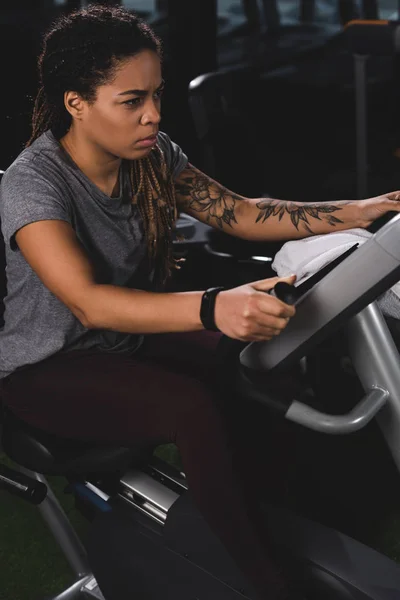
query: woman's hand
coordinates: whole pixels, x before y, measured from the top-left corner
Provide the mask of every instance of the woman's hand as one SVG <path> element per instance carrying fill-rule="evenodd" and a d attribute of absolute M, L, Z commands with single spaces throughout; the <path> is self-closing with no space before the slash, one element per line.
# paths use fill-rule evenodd
<path fill-rule="evenodd" d="M 400 212 L 400 191 L 395 191 L 375 197 L 362 200 L 356 201 L 359 213 L 359 227 L 366 228 L 378 218 L 390 211 Z"/>
<path fill-rule="evenodd" d="M 224 334 L 231 338 L 249 342 L 269 340 L 278 335 L 287 325 L 290 319 L 295 313 L 295 308 L 283 302 L 274 296 L 267 293 L 281 280 L 291 284 L 295 283 L 295 275 L 282 278 L 276 277 L 253 282 L 228 290 L 220 292 L 216 299 L 214 318 L 217 326 Z"/>

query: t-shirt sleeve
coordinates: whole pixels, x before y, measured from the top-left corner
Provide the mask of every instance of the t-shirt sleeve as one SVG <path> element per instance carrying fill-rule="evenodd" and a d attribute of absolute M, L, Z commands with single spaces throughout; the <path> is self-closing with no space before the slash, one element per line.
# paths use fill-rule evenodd
<path fill-rule="evenodd" d="M 167 166 L 175 179 L 186 167 L 188 162 L 188 158 L 181 148 L 176 143 L 172 141 L 168 135 L 163 132 L 159 132 L 158 137 L 158 143 L 161 150 L 163 151 Z"/>
<path fill-rule="evenodd" d="M 29 165 L 21 163 L 11 165 L 3 175 L 0 187 L 0 209 L 1 227 L 5 243 L 9 243 L 11 250 L 19 250 L 14 236 L 19 229 L 27 224 L 43 220 L 64 220 L 72 225 L 72 219 L 68 207 L 61 194 L 55 187 L 40 174 L 39 170 Z"/>

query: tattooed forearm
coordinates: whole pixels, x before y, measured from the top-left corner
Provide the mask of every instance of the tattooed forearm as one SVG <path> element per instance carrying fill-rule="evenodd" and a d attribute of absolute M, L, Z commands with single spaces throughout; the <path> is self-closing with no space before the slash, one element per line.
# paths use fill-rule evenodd
<path fill-rule="evenodd" d="M 312 235 L 329 233 L 334 229 L 340 230 L 358 225 L 358 212 L 352 205 L 356 201 L 308 202 L 287 201 L 271 198 L 248 198 L 234 193 L 198 170 L 193 165 L 189 164 L 174 180 L 178 210 L 193 216 L 200 221 L 221 229 L 232 235 L 243 239 L 260 241 L 293 239 Z"/>
<path fill-rule="evenodd" d="M 256 223 L 261 221 L 263 223 L 270 217 L 278 217 L 280 222 L 286 213 L 288 214 L 294 227 L 299 231 L 299 225 L 311 234 L 315 233 L 311 229 L 310 219 L 315 219 L 326 222 L 332 226 L 345 222 L 332 214 L 333 213 L 342 210 L 342 206 L 348 203 L 342 201 L 340 206 L 326 202 L 322 203 L 312 203 L 306 204 L 293 202 L 289 201 L 273 200 L 266 199 L 256 203 L 256 205 L 259 210 L 258 214 L 256 218 Z"/>
<path fill-rule="evenodd" d="M 180 206 L 193 212 L 204 213 L 206 223 L 214 218 L 218 226 L 222 229 L 224 224 L 232 227 L 233 223 L 238 223 L 235 212 L 237 202 L 242 201 L 242 197 L 233 193 L 200 172 L 193 168 L 188 167 L 181 176 L 175 183 L 175 188 Z"/>

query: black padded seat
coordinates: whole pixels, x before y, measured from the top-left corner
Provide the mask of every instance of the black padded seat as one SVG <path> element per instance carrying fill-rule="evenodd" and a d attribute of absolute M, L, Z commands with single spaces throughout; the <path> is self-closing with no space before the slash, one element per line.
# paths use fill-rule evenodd
<path fill-rule="evenodd" d="M 8 457 L 19 465 L 31 470 L 45 475 L 84 476 L 96 474 L 100 475 L 124 471 L 127 467 L 141 464 L 148 460 L 154 450 L 154 446 L 121 447 L 62 438 L 37 429 L 27 424 L 18 418 L 7 408 L 3 408 L 2 427 L 0 445 Z"/>

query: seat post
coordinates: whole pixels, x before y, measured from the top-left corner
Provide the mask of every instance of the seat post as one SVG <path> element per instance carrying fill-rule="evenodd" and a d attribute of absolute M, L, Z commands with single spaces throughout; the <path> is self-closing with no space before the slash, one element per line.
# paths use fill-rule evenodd
<path fill-rule="evenodd" d="M 19 466 L 20 471 L 37 480 L 45 484 L 47 488 L 47 495 L 41 504 L 37 506 L 44 520 L 51 531 L 57 543 L 63 552 L 74 574 L 77 578 L 81 578 L 91 573 L 85 548 L 71 524 L 62 507 L 44 476 L 38 473 Z"/>

